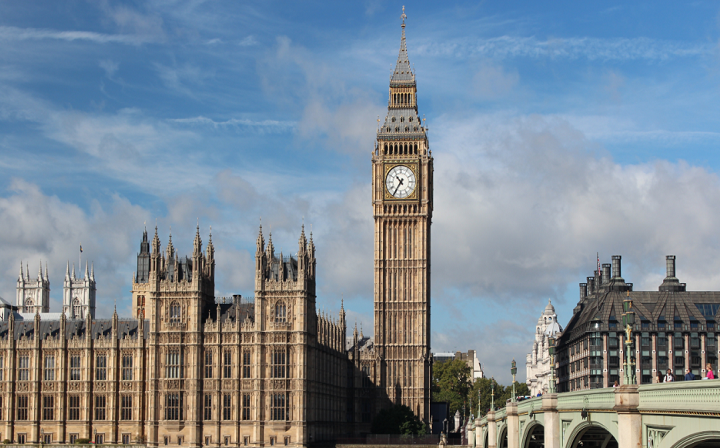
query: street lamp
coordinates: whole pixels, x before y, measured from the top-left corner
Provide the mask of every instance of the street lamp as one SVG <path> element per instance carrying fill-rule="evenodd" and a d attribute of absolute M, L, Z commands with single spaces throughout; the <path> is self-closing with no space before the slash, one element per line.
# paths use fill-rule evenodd
<path fill-rule="evenodd" d="M 478 390 L 478 417 L 479 419 L 481 415 L 484 415 L 481 412 L 481 392 L 482 391 Z"/>
<path fill-rule="evenodd" d="M 548 338 L 548 351 L 550 359 L 550 372 L 549 389 L 549 393 L 552 394 L 556 393 L 555 379 L 554 375 L 555 371 L 555 364 L 554 357 L 555 353 L 556 339 L 552 333 Z"/>
<path fill-rule="evenodd" d="M 623 303 L 623 313 L 622 317 L 627 337 L 625 342 L 627 355 L 626 358 L 626 362 L 624 366 L 625 372 L 624 371 L 625 384 L 634 384 L 636 380 L 634 368 L 634 364 L 631 359 L 632 343 L 632 328 L 635 322 L 635 314 L 633 310 L 633 303 L 629 295 L 629 289 L 626 294 L 626 298 Z"/>
<path fill-rule="evenodd" d="M 494 411 L 494 400 L 495 382 L 494 377 L 491 377 L 491 410 Z"/>
<path fill-rule="evenodd" d="M 515 403 L 516 401 L 516 393 L 515 382 L 517 370 L 516 363 L 517 362 L 513 359 L 511 366 L 511 373 L 513 377 L 512 392 L 511 402 Z"/>

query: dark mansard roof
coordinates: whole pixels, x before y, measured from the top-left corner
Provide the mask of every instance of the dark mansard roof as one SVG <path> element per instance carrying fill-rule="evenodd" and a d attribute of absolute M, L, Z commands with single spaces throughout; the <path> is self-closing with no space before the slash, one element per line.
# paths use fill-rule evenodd
<path fill-rule="evenodd" d="M 118 319 L 118 339 L 124 339 L 127 334 L 132 339 L 137 339 L 139 333 L 138 326 L 138 320 L 132 319 Z M 91 325 L 91 335 L 92 339 L 99 339 L 101 335 L 106 338 L 110 338 L 112 333 L 112 319 L 95 319 Z M 65 339 L 71 339 L 76 336 L 81 339 L 86 337 L 86 320 L 66 320 Z M 14 339 L 19 340 L 24 336 L 29 339 L 35 338 L 35 326 L 34 321 L 16 321 L 14 329 Z M 52 320 L 40 321 L 40 329 L 41 339 L 52 338 L 59 338 L 60 330 L 60 320 Z M 0 338 L 4 339 L 8 338 L 9 322 L 0 322 Z M 146 339 L 148 335 L 149 321 L 145 321 L 143 338 Z"/>
<path fill-rule="evenodd" d="M 708 322 L 720 322 L 720 292 L 688 291 L 671 292 L 665 291 L 630 291 L 629 296 L 633 302 L 633 309 L 636 316 L 634 330 L 655 332 L 692 331 L 704 331 Z M 582 335 L 588 331 L 624 331 L 622 327 L 623 302 L 627 297 L 627 292 L 617 291 L 607 291 L 594 294 L 580 301 L 561 339 L 566 342 Z M 682 323 L 680 330 L 675 330 L 675 321 Z M 600 324 L 597 330 L 591 328 L 596 320 Z M 665 322 L 664 329 L 658 329 L 658 322 Z M 615 323 L 616 327 L 611 330 L 610 323 Z M 697 323 L 697 328 L 691 327 L 691 323 Z M 643 321 L 647 326 L 642 327 Z"/>

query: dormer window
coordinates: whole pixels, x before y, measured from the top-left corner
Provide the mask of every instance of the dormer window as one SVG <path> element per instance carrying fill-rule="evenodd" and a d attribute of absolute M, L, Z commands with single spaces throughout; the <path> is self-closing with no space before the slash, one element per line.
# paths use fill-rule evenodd
<path fill-rule="evenodd" d="M 392 117 L 391 121 L 394 122 L 396 121 L 396 118 L 394 117 Z"/>
<path fill-rule="evenodd" d="M 413 121 L 413 117 L 409 117 L 409 121 L 412 122 Z"/>
<path fill-rule="evenodd" d="M 401 117 L 400 120 L 400 122 L 404 122 L 404 117 Z"/>

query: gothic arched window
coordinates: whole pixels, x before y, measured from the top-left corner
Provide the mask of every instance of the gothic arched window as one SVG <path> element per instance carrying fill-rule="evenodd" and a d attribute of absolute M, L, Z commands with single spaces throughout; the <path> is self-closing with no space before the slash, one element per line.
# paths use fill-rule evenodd
<path fill-rule="evenodd" d="M 173 323 L 179 323 L 181 318 L 181 308 L 178 302 L 172 302 L 170 306 L 170 322 Z"/>
<path fill-rule="evenodd" d="M 32 308 L 34 304 L 32 299 L 28 298 L 29 299 L 26 299 L 24 304 L 25 310 L 23 311 L 27 312 L 31 312 L 31 308 Z"/>
<path fill-rule="evenodd" d="M 286 306 L 284 302 L 277 302 L 275 306 L 275 323 L 286 323 L 287 321 L 287 310 Z"/>
<path fill-rule="evenodd" d="M 78 318 L 83 318 L 82 313 L 82 308 L 80 302 L 77 298 L 75 298 L 72 303 L 72 313 L 73 317 Z"/>

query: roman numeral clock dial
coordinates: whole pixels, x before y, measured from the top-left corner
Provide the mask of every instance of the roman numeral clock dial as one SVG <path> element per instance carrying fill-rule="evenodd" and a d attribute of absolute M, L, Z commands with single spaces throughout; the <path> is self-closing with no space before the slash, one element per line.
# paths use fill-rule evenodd
<path fill-rule="evenodd" d="M 415 173 L 408 167 L 403 165 L 399 165 L 392 168 L 388 173 L 386 179 L 386 188 L 392 197 L 399 199 L 403 199 L 408 197 L 415 191 L 416 181 Z"/>

